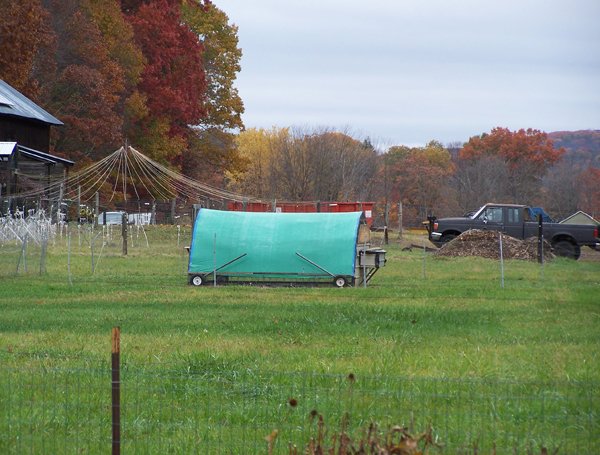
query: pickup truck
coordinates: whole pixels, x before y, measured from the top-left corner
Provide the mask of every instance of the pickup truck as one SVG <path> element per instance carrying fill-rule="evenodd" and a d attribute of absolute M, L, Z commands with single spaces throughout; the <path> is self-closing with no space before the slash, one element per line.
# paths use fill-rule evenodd
<path fill-rule="evenodd" d="M 489 203 L 463 217 L 449 218 L 443 218 L 429 217 L 428 229 L 430 241 L 439 247 L 466 231 L 472 229 L 500 231 L 514 238 L 524 239 L 538 235 L 538 225 L 537 220 L 532 219 L 529 207 L 522 205 Z M 575 259 L 579 258 L 582 246 L 588 246 L 596 249 L 600 248 L 600 242 L 598 226 L 588 225 L 574 225 L 554 223 L 543 223 L 543 238 L 551 243 L 554 253 L 558 255 Z"/>

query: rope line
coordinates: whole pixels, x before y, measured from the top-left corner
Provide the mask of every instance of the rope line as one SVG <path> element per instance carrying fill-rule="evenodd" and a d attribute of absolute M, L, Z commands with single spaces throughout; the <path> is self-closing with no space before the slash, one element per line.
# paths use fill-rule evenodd
<path fill-rule="evenodd" d="M 128 194 L 134 194 L 140 201 L 140 192 L 137 187 L 142 188 L 152 200 L 167 200 L 178 196 L 193 200 L 209 199 L 228 200 L 238 202 L 259 200 L 202 183 L 177 172 L 155 161 L 130 146 L 122 147 L 111 154 L 97 162 L 65 178 L 32 176 L 22 175 L 40 183 L 47 183 L 40 189 L 27 191 L 11 195 L 15 197 L 58 199 L 62 188 L 63 200 L 74 200 L 78 198 L 84 202 L 90 201 L 99 190 L 109 184 L 111 189 L 111 202 L 116 196 L 120 189 L 126 202 Z"/>

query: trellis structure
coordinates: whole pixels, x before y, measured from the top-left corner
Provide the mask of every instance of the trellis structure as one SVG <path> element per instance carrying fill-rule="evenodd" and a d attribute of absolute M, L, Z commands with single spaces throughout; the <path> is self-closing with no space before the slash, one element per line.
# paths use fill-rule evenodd
<path fill-rule="evenodd" d="M 83 201 L 90 201 L 100 189 L 107 186 L 112 187 L 111 201 L 117 192 L 121 191 L 126 201 L 128 194 L 134 194 L 138 198 L 142 188 L 154 199 L 160 199 L 167 200 L 177 196 L 191 199 L 205 197 L 220 200 L 242 201 L 252 199 L 241 195 L 198 182 L 172 170 L 149 158 L 134 148 L 127 145 L 120 148 L 110 155 L 96 163 L 64 179 L 56 180 L 48 185 L 41 191 L 28 192 L 19 194 L 20 197 L 33 197 L 42 194 L 52 199 L 61 197 L 71 199 L 79 198 Z"/>
<path fill-rule="evenodd" d="M 11 195 L 15 200 L 39 200 L 50 201 L 55 210 L 68 202 L 82 204 L 94 202 L 98 205 L 97 195 L 102 192 L 105 204 L 120 201 L 128 202 L 144 200 L 149 201 L 166 201 L 182 198 L 191 202 L 214 201 L 224 203 L 228 201 L 240 202 L 255 201 L 256 199 L 211 186 L 192 179 L 165 166 L 149 158 L 131 146 L 124 145 L 110 155 L 84 169 L 65 177 L 39 183 L 39 189 Z"/>

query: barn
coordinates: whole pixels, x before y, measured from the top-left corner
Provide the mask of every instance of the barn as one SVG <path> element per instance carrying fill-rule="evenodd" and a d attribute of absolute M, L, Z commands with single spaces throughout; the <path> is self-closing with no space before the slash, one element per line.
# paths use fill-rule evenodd
<path fill-rule="evenodd" d="M 44 187 L 48 182 L 57 178 L 64 178 L 74 162 L 49 153 L 51 127 L 64 125 L 61 121 L 50 114 L 4 81 L 0 79 L 0 201 L 9 199 L 12 195 L 30 190 L 38 190 Z"/>

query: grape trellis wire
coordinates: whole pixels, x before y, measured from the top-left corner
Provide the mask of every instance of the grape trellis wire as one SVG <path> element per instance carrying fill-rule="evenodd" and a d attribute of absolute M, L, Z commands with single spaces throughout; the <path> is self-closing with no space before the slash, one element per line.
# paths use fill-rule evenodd
<path fill-rule="evenodd" d="M 41 197 L 45 199 L 60 201 L 73 201 L 90 202 L 100 190 L 110 188 L 109 202 L 114 200 L 118 192 L 126 202 L 130 196 L 137 200 L 141 199 L 140 193 L 155 200 L 168 200 L 178 197 L 196 200 L 207 198 L 217 200 L 228 200 L 241 202 L 255 199 L 202 183 L 177 172 L 151 159 L 130 146 L 123 146 L 110 155 L 84 169 L 72 174 L 65 178 L 59 178 L 44 185 L 43 189 L 19 193 L 14 197 L 25 198 L 32 198 Z"/>

